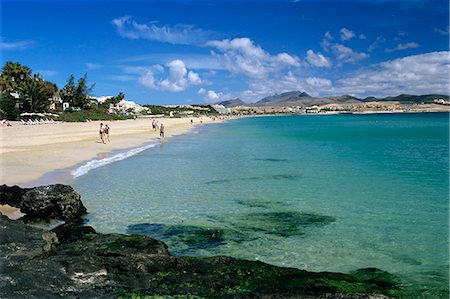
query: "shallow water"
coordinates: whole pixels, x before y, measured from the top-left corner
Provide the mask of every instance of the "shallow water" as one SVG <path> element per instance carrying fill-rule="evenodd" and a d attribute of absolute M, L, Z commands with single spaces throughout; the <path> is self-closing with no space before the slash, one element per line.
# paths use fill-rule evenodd
<path fill-rule="evenodd" d="M 172 253 L 204 256 L 225 255 L 315 271 L 331 271 L 348 272 L 357 268 L 376 267 L 398 275 L 415 297 L 448 298 L 448 239 L 449 161 L 448 113 L 421 114 L 298 116 L 246 118 L 229 122 L 197 127 L 190 133 L 141 152 L 127 159 L 93 169 L 75 179 L 73 185 L 81 194 L 89 213 L 86 219 L 98 232 L 145 233 L 167 242 Z"/>

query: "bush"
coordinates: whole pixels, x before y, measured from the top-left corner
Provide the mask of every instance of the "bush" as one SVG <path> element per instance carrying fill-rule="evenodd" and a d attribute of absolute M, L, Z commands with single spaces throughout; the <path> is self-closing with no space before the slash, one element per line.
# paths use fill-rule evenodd
<path fill-rule="evenodd" d="M 59 120 L 67 122 L 85 122 L 89 120 L 93 121 L 102 120 L 121 120 L 133 118 L 132 116 L 114 115 L 109 114 L 101 111 L 87 110 L 82 110 L 78 111 L 64 111 L 60 116 Z"/>
<path fill-rule="evenodd" d="M 18 117 L 19 111 L 17 107 L 16 106 L 16 102 L 14 98 L 10 94 L 6 93 L 0 93 L 0 116 L 1 118 L 5 118 L 9 120 L 16 120 Z"/>

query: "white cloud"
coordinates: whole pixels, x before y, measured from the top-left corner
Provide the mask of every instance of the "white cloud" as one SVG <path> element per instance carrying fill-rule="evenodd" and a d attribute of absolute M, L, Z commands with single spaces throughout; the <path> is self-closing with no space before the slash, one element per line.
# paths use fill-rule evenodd
<path fill-rule="evenodd" d="M 310 77 L 309 77 L 305 80 L 308 85 L 309 85 L 316 88 L 323 88 L 330 87 L 332 86 L 332 82 L 330 80 L 322 78 Z"/>
<path fill-rule="evenodd" d="M 407 42 L 409 43 L 398 44 L 395 48 L 389 49 L 390 48 L 385 49 L 385 52 L 391 52 L 403 50 L 408 49 L 418 48 L 419 46 L 419 44 L 415 42 Z"/>
<path fill-rule="evenodd" d="M 188 74 L 188 78 L 189 82 L 190 82 L 194 85 L 198 85 L 202 83 L 202 79 L 201 81 L 199 74 L 192 71 L 189 71 Z"/>
<path fill-rule="evenodd" d="M 151 70 L 148 70 L 142 75 L 138 78 L 138 83 L 144 87 L 150 89 L 157 89 L 157 83 Z"/>
<path fill-rule="evenodd" d="M 355 37 L 355 33 L 352 31 L 346 28 L 342 28 L 340 31 L 340 37 L 342 41 L 346 41 L 350 40 Z"/>
<path fill-rule="evenodd" d="M 367 38 L 365 34 L 362 33 L 358 35 L 359 39 L 364 40 Z"/>
<path fill-rule="evenodd" d="M 449 90 L 449 80 L 450 52 L 446 51 L 442 52 L 433 52 L 424 54 L 409 56 L 388 61 L 375 65 L 367 69 L 361 71 L 355 75 L 339 81 L 339 86 L 333 91 L 341 93 L 350 93 L 362 96 L 372 95 L 379 96 L 395 95 L 403 93 L 416 94 L 422 94 L 439 93 L 448 94 Z"/>
<path fill-rule="evenodd" d="M 364 59 L 368 58 L 369 56 L 368 54 L 361 52 L 356 52 L 352 50 L 352 49 L 341 44 L 334 44 L 332 47 L 334 53 L 339 61 L 342 63 L 344 62 L 355 63 Z"/>
<path fill-rule="evenodd" d="M 188 88 L 189 86 L 202 84 L 203 82 L 198 73 L 190 70 L 188 71 L 183 61 L 181 60 L 172 60 L 167 66 L 169 73 L 167 77 L 163 79 L 159 79 L 155 78 L 155 71 L 160 73 L 164 72 L 164 67 L 160 65 L 154 65 L 149 68 L 136 67 L 129 69 L 129 71 L 139 73 L 138 83 L 146 88 L 174 92 L 181 92 Z"/>
<path fill-rule="evenodd" d="M 35 42 L 31 40 L 27 40 L 12 42 L 7 42 L 3 41 L 3 38 L 0 38 L 0 50 L 25 50 L 31 48 L 35 46 Z"/>
<path fill-rule="evenodd" d="M 330 67 L 331 65 L 331 63 L 329 59 L 324 56 L 320 53 L 315 53 L 311 49 L 307 51 L 307 55 L 306 60 L 310 65 L 318 67 Z"/>
<path fill-rule="evenodd" d="M 446 26 L 448 27 L 443 29 L 439 28 L 434 28 L 434 31 L 442 35 L 449 35 L 450 30 L 450 26 Z"/>
<path fill-rule="evenodd" d="M 330 50 L 332 43 L 332 42 L 334 39 L 332 35 L 328 32 L 326 32 L 322 41 L 321 40 L 321 45 L 324 50 L 328 52 Z"/>
<path fill-rule="evenodd" d="M 367 50 L 370 52 L 377 48 L 380 48 L 382 43 L 386 42 L 386 39 L 382 36 L 378 36 L 374 42 L 369 46 Z"/>
<path fill-rule="evenodd" d="M 195 45 L 202 45 L 214 35 L 214 32 L 196 27 L 192 25 L 178 24 L 174 26 L 162 25 L 164 26 L 158 26 L 154 24 L 141 24 L 137 22 L 129 15 L 114 19 L 111 23 L 116 27 L 117 32 L 123 37 L 131 39 L 143 39 L 174 44 Z"/>
<path fill-rule="evenodd" d="M 216 103 L 224 100 L 231 97 L 230 94 L 225 94 L 221 92 L 217 92 L 213 90 L 205 90 L 204 88 L 200 88 L 197 93 L 201 95 L 203 95 L 203 101 L 206 103 Z"/>
<path fill-rule="evenodd" d="M 424 54 L 405 57 L 366 67 L 355 74 L 335 82 L 326 78 L 310 77 L 303 78 L 295 75 L 291 72 L 279 78 L 265 78 L 258 80 L 251 80 L 246 90 L 232 94 L 233 97 L 238 97 L 247 102 L 254 102 L 268 95 L 295 90 L 305 91 L 312 96 L 318 96 L 352 94 L 358 97 L 375 96 L 379 97 L 397 95 L 402 93 L 411 94 L 429 94 L 436 93 L 449 94 L 450 52 L 433 52 Z"/>
<path fill-rule="evenodd" d="M 43 78 L 51 77 L 59 75 L 59 72 L 58 71 L 50 70 L 36 70 L 36 73 L 41 74 Z"/>
<path fill-rule="evenodd" d="M 206 98 L 208 102 L 215 102 L 219 101 L 220 97 L 223 94 L 219 93 L 214 92 L 216 91 L 209 90 L 206 94 Z"/>
<path fill-rule="evenodd" d="M 289 71 L 288 73 L 277 78 L 267 78 L 251 80 L 248 85 L 247 89 L 243 91 L 231 93 L 229 97 L 232 98 L 239 98 L 246 102 L 255 102 L 267 96 L 295 90 L 304 91 L 313 96 L 317 96 L 322 92 L 332 89 L 332 81 L 324 78 L 312 77 L 303 78 L 296 75 Z"/>
<path fill-rule="evenodd" d="M 135 76 L 125 75 L 111 75 L 107 77 L 112 80 L 124 82 L 133 81 L 137 80 Z"/>
<path fill-rule="evenodd" d="M 85 64 L 88 70 L 95 70 L 99 69 L 103 67 L 103 65 L 95 63 L 87 63 Z"/>
<path fill-rule="evenodd" d="M 300 66 L 300 61 L 298 57 L 290 55 L 286 53 L 280 53 L 276 55 L 271 55 L 264 50 L 258 45 L 254 44 L 252 40 L 248 38 L 237 38 L 230 40 L 229 39 L 208 41 L 207 45 L 218 49 L 222 53 L 211 52 L 212 55 L 217 58 L 224 68 L 234 74 L 243 74 L 251 78 L 262 78 L 274 73 L 277 73 L 287 68 Z"/>

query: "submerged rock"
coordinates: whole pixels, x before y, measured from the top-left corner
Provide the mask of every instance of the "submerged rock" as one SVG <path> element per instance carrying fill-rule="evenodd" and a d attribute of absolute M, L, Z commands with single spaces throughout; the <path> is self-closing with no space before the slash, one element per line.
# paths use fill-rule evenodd
<path fill-rule="evenodd" d="M 176 248 L 175 252 L 178 254 L 184 254 L 189 253 L 195 249 L 212 248 L 225 244 L 224 231 L 220 229 L 212 228 L 203 228 L 194 226 L 174 225 L 155 224 L 143 223 L 129 226 L 126 233 L 143 235 L 153 237 L 169 243 Z"/>
<path fill-rule="evenodd" d="M 0 186 L 0 203 L 9 205 L 20 209 L 22 213 L 26 214 L 22 219 L 26 221 L 58 219 L 68 222 L 74 221 L 86 213 L 86 209 L 80 199 L 80 195 L 70 186 L 58 184 L 31 188 L 21 188 L 17 186 L 9 187 L 5 185 Z"/>

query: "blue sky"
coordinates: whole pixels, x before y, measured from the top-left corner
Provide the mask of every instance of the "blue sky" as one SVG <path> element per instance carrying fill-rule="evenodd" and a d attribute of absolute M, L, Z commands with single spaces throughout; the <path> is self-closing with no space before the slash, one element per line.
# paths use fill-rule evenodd
<path fill-rule="evenodd" d="M 292 90 L 306 91 L 314 97 L 349 94 L 360 97 L 373 96 L 379 97 L 402 94 L 449 93 L 449 5 L 447 0 L 432 1 L 418 0 L 399 1 L 377 0 L 331 1 L 327 0 L 261 1 L 106 1 L 40 1 L 1 0 L 1 23 L 0 44 L 2 65 L 9 60 L 21 62 L 62 88 L 70 74 L 80 77 L 87 73 L 89 81 L 95 84 L 93 96 L 112 96 L 124 91 L 127 99 L 143 104 L 173 104 L 210 103 L 237 97 L 249 102 L 254 102 L 266 96 Z"/>

